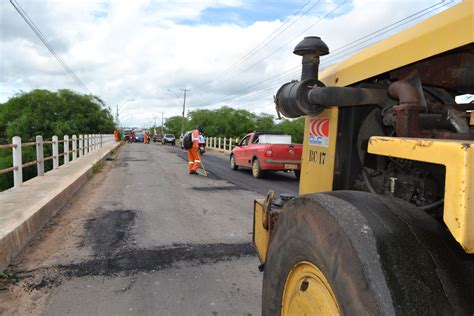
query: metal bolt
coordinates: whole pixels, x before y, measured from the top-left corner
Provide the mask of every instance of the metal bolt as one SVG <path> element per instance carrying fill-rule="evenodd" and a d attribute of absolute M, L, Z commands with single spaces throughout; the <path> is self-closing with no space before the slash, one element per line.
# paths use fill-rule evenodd
<path fill-rule="evenodd" d="M 300 286 L 300 290 L 301 292 L 305 292 L 308 288 L 309 287 L 309 283 L 307 279 L 305 278 L 302 282 Z"/>
<path fill-rule="evenodd" d="M 393 194 L 395 193 L 396 185 L 396 181 L 399 179 L 396 177 L 390 177 L 389 180 L 390 180 L 389 185 L 389 192 Z"/>

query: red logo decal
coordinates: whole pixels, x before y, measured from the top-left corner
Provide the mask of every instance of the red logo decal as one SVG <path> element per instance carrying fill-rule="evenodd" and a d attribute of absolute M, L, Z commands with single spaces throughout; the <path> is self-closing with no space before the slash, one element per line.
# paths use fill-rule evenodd
<path fill-rule="evenodd" d="M 316 136 L 329 137 L 329 119 L 311 119 L 310 122 L 310 136 Z"/>

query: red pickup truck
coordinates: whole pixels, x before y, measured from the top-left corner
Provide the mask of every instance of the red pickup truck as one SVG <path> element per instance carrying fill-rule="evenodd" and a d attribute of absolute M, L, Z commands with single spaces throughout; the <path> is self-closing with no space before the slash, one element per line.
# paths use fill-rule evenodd
<path fill-rule="evenodd" d="M 291 144 L 291 135 L 263 132 L 256 132 L 246 135 L 232 151 L 230 157 L 230 165 L 233 170 L 243 167 L 252 169 L 252 175 L 257 178 L 261 178 L 266 171 L 285 171 L 289 172 L 293 171 L 298 179 L 300 175 L 302 148 L 302 144 Z"/>

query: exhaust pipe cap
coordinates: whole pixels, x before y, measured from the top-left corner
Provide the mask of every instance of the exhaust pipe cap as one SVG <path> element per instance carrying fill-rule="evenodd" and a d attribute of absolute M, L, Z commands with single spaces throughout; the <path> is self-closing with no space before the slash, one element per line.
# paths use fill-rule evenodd
<path fill-rule="evenodd" d="M 320 37 L 314 36 L 308 36 L 303 39 L 300 43 L 298 43 L 294 49 L 293 53 L 297 55 L 302 56 L 309 54 L 313 54 L 317 56 L 323 56 L 329 54 L 329 49 L 327 45 L 322 41 Z"/>

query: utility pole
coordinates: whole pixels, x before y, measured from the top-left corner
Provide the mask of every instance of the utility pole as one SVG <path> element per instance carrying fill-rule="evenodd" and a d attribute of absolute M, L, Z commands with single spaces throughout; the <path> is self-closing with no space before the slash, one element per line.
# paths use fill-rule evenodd
<path fill-rule="evenodd" d="M 119 125 L 119 121 L 118 116 L 119 118 L 118 109 L 118 103 L 116 106 L 116 119 L 117 129 Z"/>
<path fill-rule="evenodd" d="M 163 120 L 164 112 L 161 112 L 162 117 L 161 122 L 161 133 L 163 136 Z"/>

